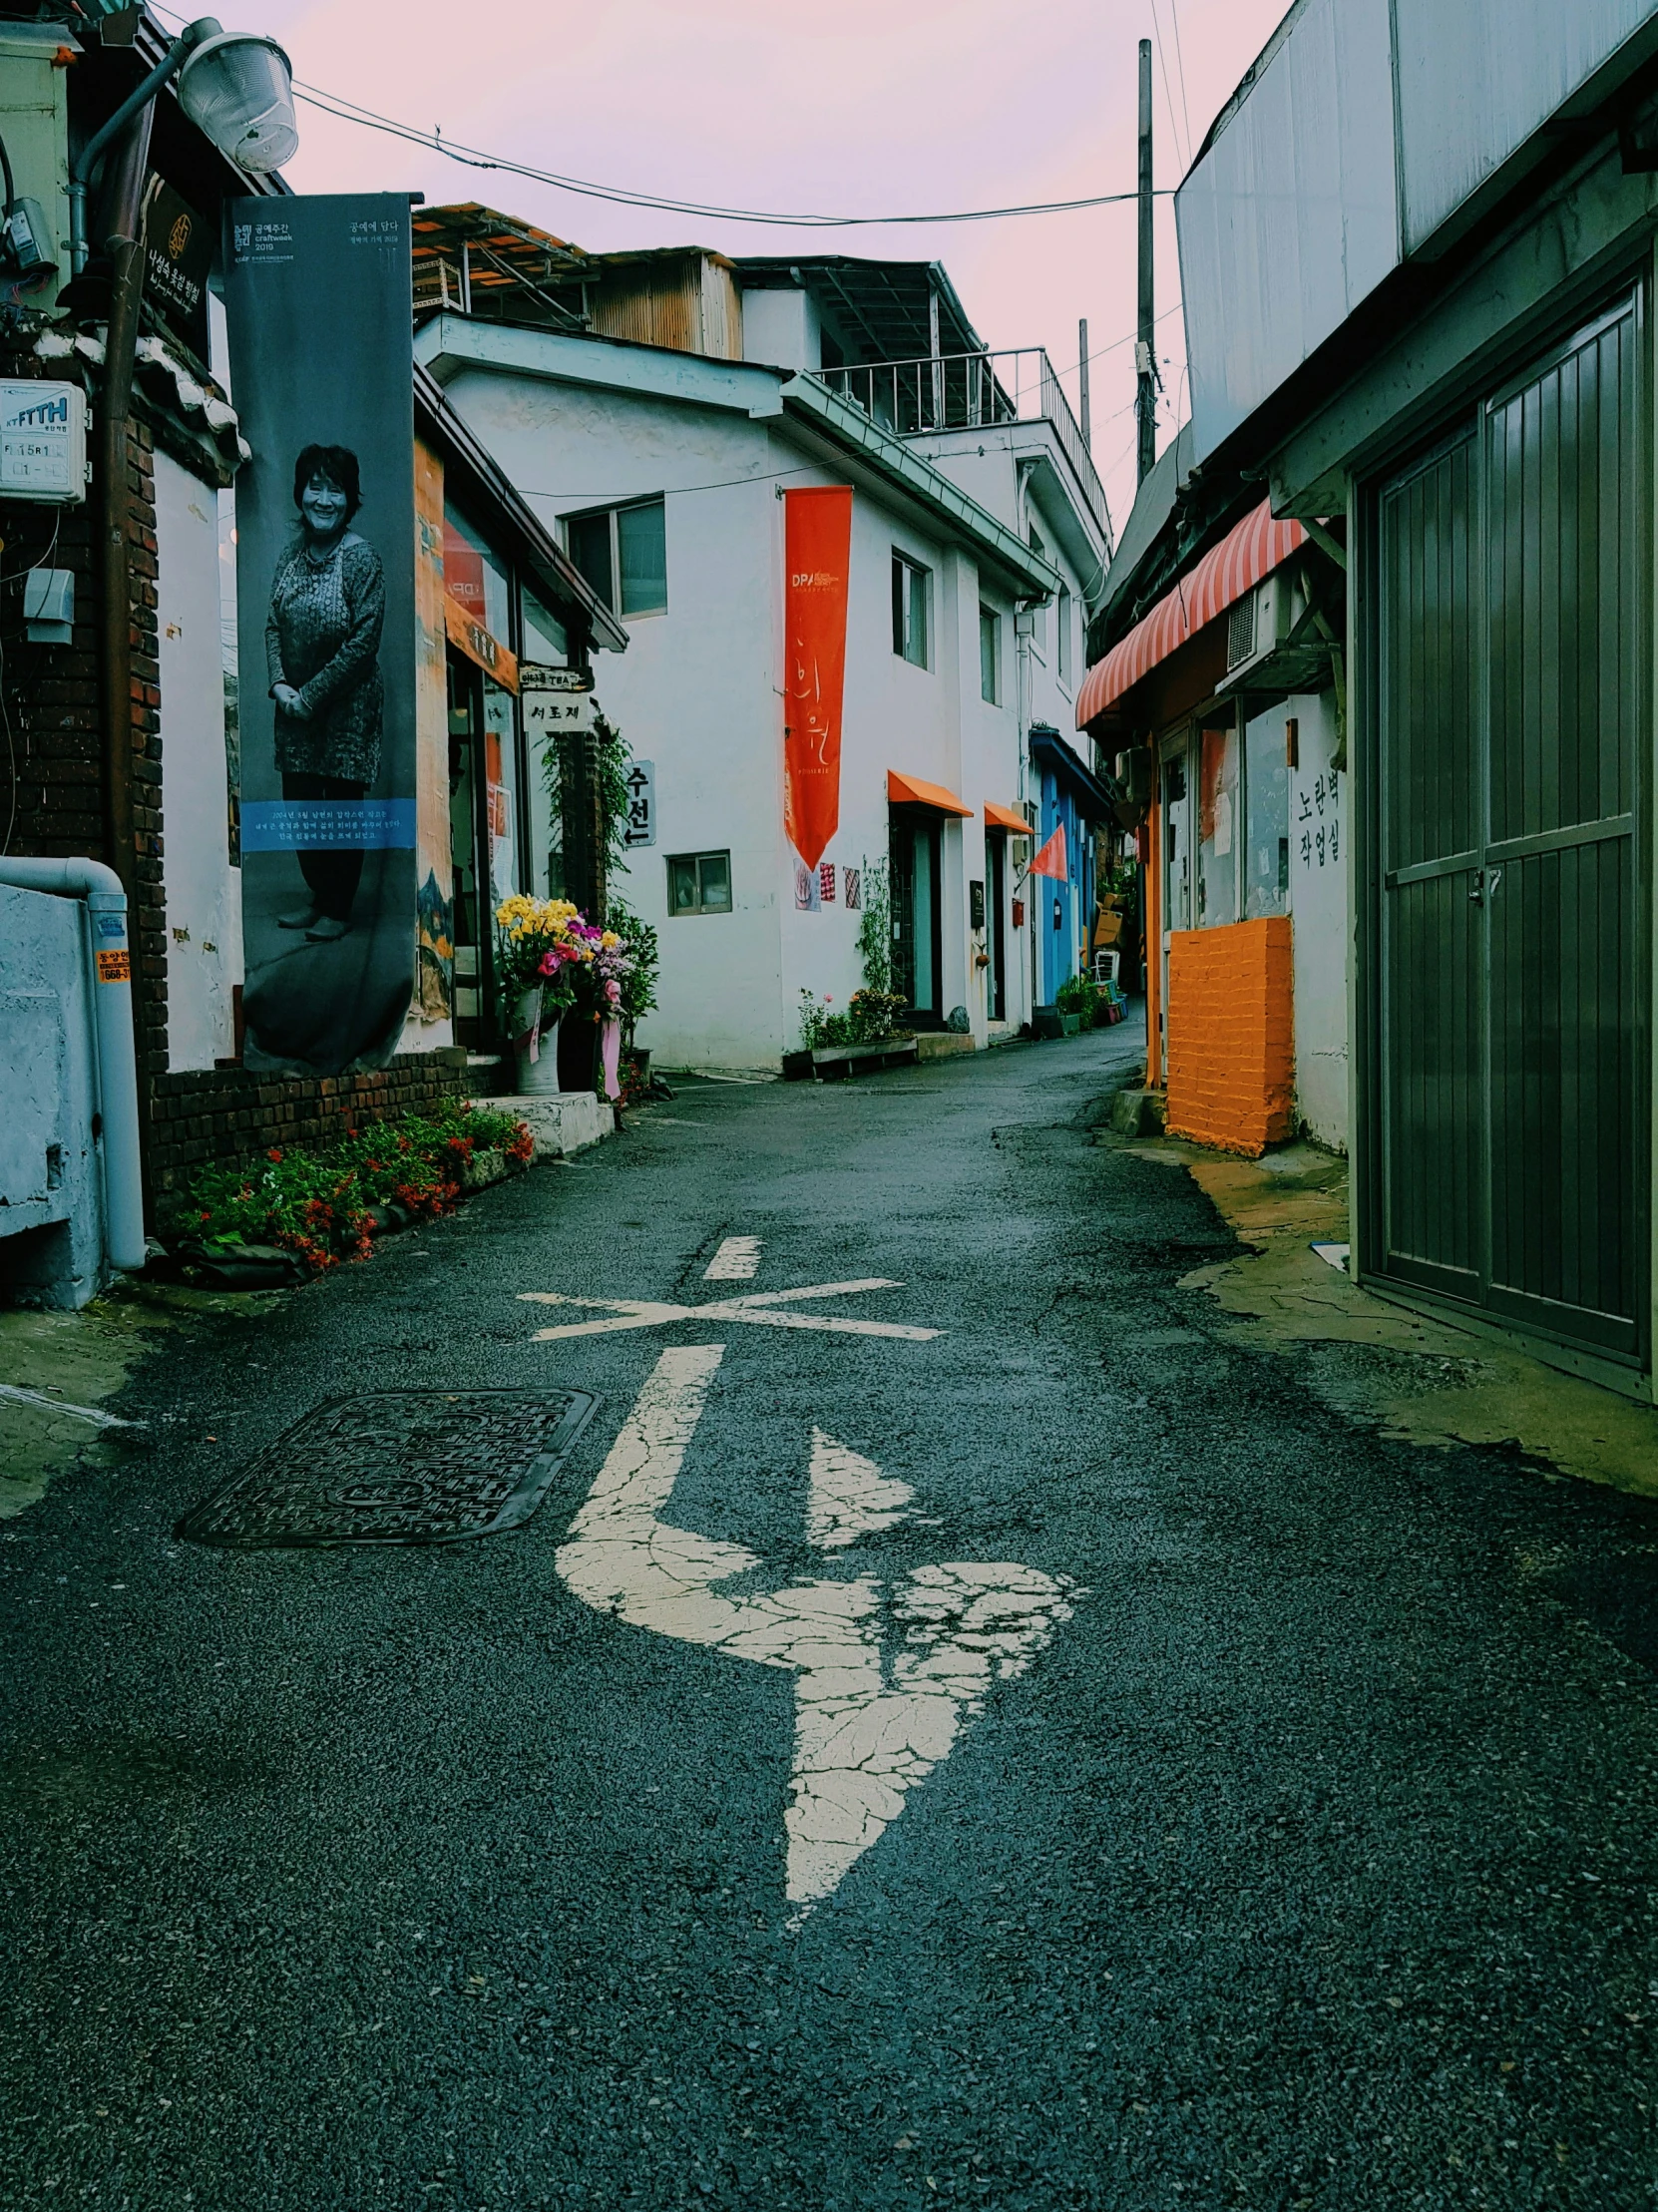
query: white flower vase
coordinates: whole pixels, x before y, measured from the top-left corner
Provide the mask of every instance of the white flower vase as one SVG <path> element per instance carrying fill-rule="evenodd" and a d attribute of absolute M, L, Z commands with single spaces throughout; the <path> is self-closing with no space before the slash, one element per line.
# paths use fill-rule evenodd
<path fill-rule="evenodd" d="M 529 991 L 520 998 L 515 1018 L 518 1093 L 522 1096 L 544 1096 L 559 1093 L 559 1028 L 562 1009 L 541 1012 L 538 1020 L 539 992 Z"/>

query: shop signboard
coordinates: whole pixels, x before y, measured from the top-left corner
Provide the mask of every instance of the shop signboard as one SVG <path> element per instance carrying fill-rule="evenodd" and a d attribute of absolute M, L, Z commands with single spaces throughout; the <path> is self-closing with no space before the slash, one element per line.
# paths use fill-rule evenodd
<path fill-rule="evenodd" d="M 386 1065 L 399 1046 L 414 987 L 417 938 L 415 519 L 409 202 L 402 194 L 233 200 L 225 208 L 225 301 L 235 401 L 253 455 L 237 475 L 245 1059 L 255 1069 L 327 1076 Z"/>
<path fill-rule="evenodd" d="M 158 177 L 151 186 L 145 209 L 145 297 L 205 367 L 209 359 L 207 292 L 213 242 L 212 230 L 181 196 Z"/>

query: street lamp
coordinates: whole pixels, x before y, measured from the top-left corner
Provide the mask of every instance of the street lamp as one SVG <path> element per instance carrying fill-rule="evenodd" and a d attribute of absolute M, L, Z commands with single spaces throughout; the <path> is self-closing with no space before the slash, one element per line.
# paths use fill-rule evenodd
<path fill-rule="evenodd" d="M 272 40 L 243 33 L 226 33 L 214 18 L 203 18 L 188 26 L 157 65 L 76 156 L 70 167 L 71 272 L 79 276 L 88 258 L 87 198 L 92 174 L 107 148 L 152 102 L 163 86 L 182 70 L 179 97 L 184 113 L 228 160 L 249 173 L 273 170 L 292 157 L 298 146 L 288 58 Z"/>
<path fill-rule="evenodd" d="M 244 33 L 224 33 L 212 25 L 211 34 L 200 37 L 183 64 L 178 97 L 186 116 L 211 140 L 223 155 L 246 172 L 276 171 L 292 158 L 298 147 L 290 66 L 283 50 L 268 38 Z M 207 31 L 210 18 L 192 27 L 199 35 Z"/>

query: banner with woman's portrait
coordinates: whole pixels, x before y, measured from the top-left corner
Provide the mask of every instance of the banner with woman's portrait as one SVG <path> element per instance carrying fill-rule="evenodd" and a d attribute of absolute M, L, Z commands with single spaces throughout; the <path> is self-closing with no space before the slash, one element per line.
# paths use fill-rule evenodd
<path fill-rule="evenodd" d="M 416 639 L 410 221 L 407 195 L 235 200 L 225 210 L 224 266 L 232 394 L 251 454 L 235 478 L 240 722 L 245 1061 L 252 1068 L 327 1075 L 384 1064 L 397 1049 L 414 986 L 416 950 Z"/>

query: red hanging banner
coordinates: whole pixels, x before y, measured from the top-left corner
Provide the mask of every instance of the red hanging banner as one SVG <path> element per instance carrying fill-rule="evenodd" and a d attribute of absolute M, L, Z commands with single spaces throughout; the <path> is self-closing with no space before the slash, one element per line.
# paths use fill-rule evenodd
<path fill-rule="evenodd" d="M 785 493 L 785 597 L 784 805 L 786 833 L 806 868 L 815 869 L 838 824 L 842 717 L 852 501 L 851 487 L 792 489 Z"/>

